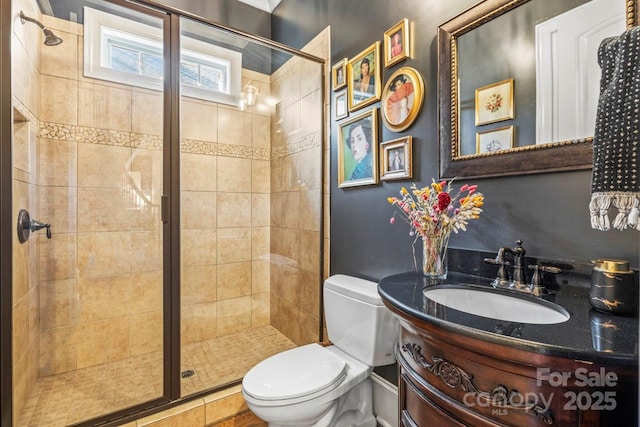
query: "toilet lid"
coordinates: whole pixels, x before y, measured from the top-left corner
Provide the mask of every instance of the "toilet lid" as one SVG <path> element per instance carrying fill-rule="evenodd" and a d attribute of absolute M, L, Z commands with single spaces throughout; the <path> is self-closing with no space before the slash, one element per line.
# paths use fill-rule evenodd
<path fill-rule="evenodd" d="M 318 393 L 324 390 L 328 391 L 338 385 L 346 377 L 346 362 L 332 352 L 317 344 L 310 344 L 277 354 L 261 362 L 252 368 L 243 379 L 243 388 L 246 393 L 255 399 L 266 400 L 282 400 L 295 398 Z"/>

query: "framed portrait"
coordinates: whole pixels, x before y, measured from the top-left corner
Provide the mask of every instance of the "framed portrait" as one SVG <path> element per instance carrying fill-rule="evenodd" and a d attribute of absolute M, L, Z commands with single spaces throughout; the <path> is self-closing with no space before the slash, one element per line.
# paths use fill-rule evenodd
<path fill-rule="evenodd" d="M 380 51 L 380 42 L 377 41 L 352 59 L 348 61 L 347 68 L 349 111 L 353 111 L 373 103 L 379 100 L 381 91 L 379 49 Z"/>
<path fill-rule="evenodd" d="M 348 60 L 345 58 L 332 66 L 332 83 L 333 83 L 332 87 L 334 91 L 338 90 L 347 85 L 347 68 L 346 68 Z"/>
<path fill-rule="evenodd" d="M 350 118 L 339 123 L 339 127 L 337 147 L 338 159 L 338 184 L 340 188 L 373 184 L 378 183 L 378 147 L 377 108 L 372 108 L 371 110 Z"/>
<path fill-rule="evenodd" d="M 381 107 L 383 120 L 386 126 L 391 130 L 397 132 L 405 130 L 415 121 L 422 106 L 424 98 L 424 82 L 421 75 L 416 69 L 409 67 L 402 67 L 393 73 L 388 79 L 382 92 L 382 98 Z"/>
<path fill-rule="evenodd" d="M 409 20 L 405 18 L 384 33 L 384 57 L 385 67 L 389 67 L 411 56 L 411 52 L 409 24 Z"/>
<path fill-rule="evenodd" d="M 477 154 L 491 153 L 507 149 L 513 148 L 514 132 L 514 126 L 506 126 L 487 131 L 476 133 L 476 150 Z"/>
<path fill-rule="evenodd" d="M 513 99 L 514 83 L 514 79 L 508 79 L 475 89 L 475 125 L 481 125 L 514 118 L 514 104 Z"/>
<path fill-rule="evenodd" d="M 382 180 L 391 180 L 412 178 L 412 135 L 384 142 L 380 144 L 380 167 Z"/>
<path fill-rule="evenodd" d="M 343 90 L 336 93 L 334 99 L 334 105 L 335 119 L 340 120 L 348 116 L 347 95 L 347 90 Z"/>

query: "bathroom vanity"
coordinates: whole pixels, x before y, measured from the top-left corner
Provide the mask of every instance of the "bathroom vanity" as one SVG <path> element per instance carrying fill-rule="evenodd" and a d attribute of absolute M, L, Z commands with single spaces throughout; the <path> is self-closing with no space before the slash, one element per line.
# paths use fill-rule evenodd
<path fill-rule="evenodd" d="M 463 312 L 435 302 L 425 296 L 424 289 L 454 285 L 489 287 L 492 280 L 451 272 L 445 281 L 434 281 L 416 273 L 405 273 L 381 279 L 378 289 L 385 304 L 400 320 L 401 328 L 396 354 L 399 374 L 399 425 L 408 426 L 633 426 L 638 424 L 638 317 L 621 317 L 598 312 L 590 306 L 588 295 L 578 289 L 574 292 L 555 292 L 542 298 L 563 308 L 570 318 L 562 323 L 544 324 L 504 321 Z M 528 295 L 517 298 L 537 298 Z"/>

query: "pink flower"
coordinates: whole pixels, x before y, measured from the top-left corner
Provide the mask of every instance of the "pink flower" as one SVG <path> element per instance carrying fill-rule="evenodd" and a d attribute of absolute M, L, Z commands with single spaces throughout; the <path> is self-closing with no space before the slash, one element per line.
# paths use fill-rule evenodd
<path fill-rule="evenodd" d="M 395 223 L 395 218 L 393 217 L 391 218 L 390 219 L 390 223 L 393 224 Z"/>
<path fill-rule="evenodd" d="M 464 184 L 460 189 L 461 193 L 462 192 L 466 191 L 469 187 L 469 185 L 468 184 Z"/>

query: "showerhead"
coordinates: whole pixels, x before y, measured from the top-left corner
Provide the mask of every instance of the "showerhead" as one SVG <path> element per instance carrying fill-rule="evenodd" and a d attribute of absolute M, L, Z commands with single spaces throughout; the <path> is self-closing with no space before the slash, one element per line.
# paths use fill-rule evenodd
<path fill-rule="evenodd" d="M 52 31 L 47 28 L 43 28 L 43 32 L 45 36 L 44 44 L 47 46 L 55 46 L 61 44 L 63 41 L 60 37 L 56 36 Z"/>
<path fill-rule="evenodd" d="M 44 43 L 47 46 L 55 46 L 60 44 L 64 41 L 60 37 L 56 36 L 51 30 L 47 28 L 41 23 L 37 20 L 33 18 L 28 17 L 20 10 L 20 15 L 21 23 L 23 24 L 27 21 L 34 23 L 39 26 L 42 30 L 44 34 L 45 38 Z"/>

